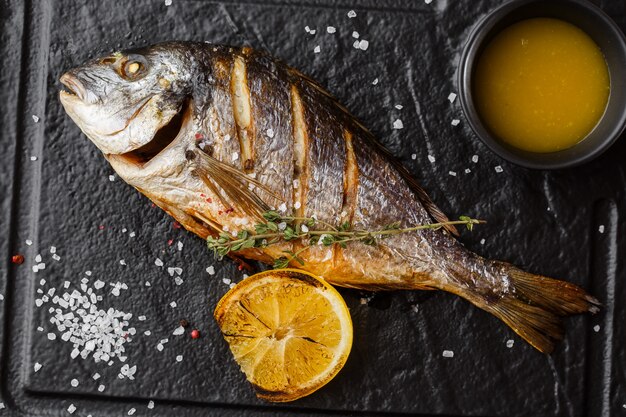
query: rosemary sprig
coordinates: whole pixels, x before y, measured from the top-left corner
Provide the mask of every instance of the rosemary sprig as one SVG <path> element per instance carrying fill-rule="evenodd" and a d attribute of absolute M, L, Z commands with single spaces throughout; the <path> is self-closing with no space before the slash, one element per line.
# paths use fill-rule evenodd
<path fill-rule="evenodd" d="M 363 230 L 352 230 L 351 225 L 347 222 L 337 226 L 309 217 L 283 216 L 275 211 L 269 211 L 263 214 L 264 222 L 257 223 L 254 227 L 254 231 L 243 229 L 235 235 L 223 232 L 216 237 L 207 237 L 207 247 L 213 251 L 216 257 L 221 258 L 229 253 L 251 248 L 262 248 L 283 241 L 291 241 L 299 239 L 306 244 L 297 251 L 283 251 L 285 255 L 275 260 L 274 268 L 284 268 L 292 261 L 296 261 L 303 265 L 304 261 L 299 255 L 304 251 L 312 246 L 319 245 L 329 247 L 336 244 L 343 248 L 350 242 L 359 241 L 367 245 L 375 246 L 380 239 L 384 239 L 398 234 L 427 229 L 439 229 L 448 225 L 464 225 L 471 231 L 474 225 L 484 223 L 483 220 L 474 219 L 467 216 L 460 216 L 459 220 L 426 224 L 405 228 L 400 228 L 400 222 L 391 223 L 380 229 L 371 231 Z"/>

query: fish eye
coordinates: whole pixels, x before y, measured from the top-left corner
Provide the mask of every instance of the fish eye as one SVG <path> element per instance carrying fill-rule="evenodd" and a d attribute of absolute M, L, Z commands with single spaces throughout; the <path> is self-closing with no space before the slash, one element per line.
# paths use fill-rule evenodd
<path fill-rule="evenodd" d="M 128 80 L 136 80 L 142 77 L 144 74 L 147 66 L 145 60 L 141 59 L 137 57 L 129 57 L 120 68 L 120 73 L 122 77 Z"/>

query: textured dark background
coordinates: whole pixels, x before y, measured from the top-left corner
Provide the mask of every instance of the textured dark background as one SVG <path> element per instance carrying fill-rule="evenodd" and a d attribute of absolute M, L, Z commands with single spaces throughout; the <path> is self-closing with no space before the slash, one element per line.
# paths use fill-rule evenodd
<path fill-rule="evenodd" d="M 34 1 L 1 0 L 0 9 L 2 68 L 0 72 L 0 295 L 0 372 L 0 416 L 68 415 L 66 408 L 73 403 L 79 416 L 120 416 L 135 408 L 138 416 L 262 415 L 287 414 L 362 415 L 402 414 L 464 416 L 626 416 L 625 300 L 624 233 L 626 142 L 622 139 L 601 158 L 583 167 L 555 172 L 532 171 L 512 166 L 490 153 L 474 136 L 462 116 L 458 100 L 451 104 L 447 94 L 457 92 L 456 67 L 465 36 L 479 18 L 501 2 L 497 0 L 366 0 L 357 2 L 324 0 L 221 2 L 174 0 L 168 8 L 162 0 Z M 230 261 L 214 262 L 201 240 L 174 226 L 172 220 L 118 178 L 109 182 L 111 168 L 64 113 L 57 98 L 59 76 L 64 70 L 103 52 L 172 39 L 204 40 L 217 43 L 246 44 L 265 49 L 318 80 L 351 109 L 412 172 L 451 218 L 464 213 L 490 222 L 460 239 L 470 248 L 486 256 L 507 260 L 535 272 L 568 279 L 589 289 L 605 305 L 599 316 L 568 319 L 566 339 L 550 357 L 536 352 L 493 317 L 448 294 L 411 292 L 376 294 L 342 290 L 354 318 L 354 348 L 345 368 L 329 385 L 309 397 L 280 407 L 257 400 L 231 357 L 210 314 L 217 301 L 229 288 L 221 279 L 241 280 L 242 275 Z M 61 340 L 49 341 L 45 333 L 54 330 L 46 307 L 35 307 L 36 289 L 61 288 L 65 279 L 77 285 L 87 269 L 106 283 L 123 282 L 130 288 L 115 298 L 105 286 L 101 305 L 131 312 L 138 335 L 126 344 L 129 363 L 138 367 L 135 381 L 117 379 L 121 362 L 110 366 L 70 357 L 71 346 Z M 204 334 L 199 341 L 170 335 L 182 317 Z M 625 2 L 604 0 L 602 7 L 625 29 Z M 168 266 L 182 266 L 184 283 L 178 287 L 166 271 L 153 265 L 157 256 Z M 352 48 L 354 29 L 370 43 L 366 52 Z M 41 253 L 48 267 L 43 271 L 32 273 L 35 256 Z M 23 266 L 10 265 L 10 255 L 23 252 L 27 260 Z M 57 246 L 61 262 L 50 260 L 49 246 Z M 185 243 L 182 252 L 167 243 L 171 239 Z M 162 338 L 171 339 L 161 353 L 155 347 Z M 394 119 L 401 118 L 405 128 L 392 130 Z M 443 350 L 454 350 L 454 358 L 442 357 Z M 326 26 L 337 27 L 337 34 L 327 34 Z M 69 384 L 74 377 L 81 382 L 75 389 Z M 204 271 L 214 264 L 216 276 Z M 146 408 L 149 400 L 157 402 L 153 410 Z M 91 377 L 95 371 L 103 376 L 96 382 Z M 44 366 L 35 374 L 35 361 Z M 351 8 L 358 16 L 346 17 Z"/>

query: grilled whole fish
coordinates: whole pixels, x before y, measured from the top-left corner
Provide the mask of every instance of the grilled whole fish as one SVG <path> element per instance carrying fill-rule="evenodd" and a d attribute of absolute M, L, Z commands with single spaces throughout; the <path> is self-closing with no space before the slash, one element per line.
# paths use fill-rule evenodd
<path fill-rule="evenodd" d="M 239 48 L 198 43 L 170 42 L 138 50 L 116 53 L 89 62 L 64 74 L 60 79 L 68 91 L 60 91 L 60 99 L 68 114 L 104 155 L 118 175 L 179 221 L 185 228 L 204 239 L 219 232 L 251 228 L 268 208 L 280 208 L 299 217 L 312 217 L 333 224 L 351 223 L 353 230 L 376 230 L 399 219 L 404 227 L 448 220 L 401 165 L 394 162 L 366 129 L 321 86 L 303 74 L 268 55 L 246 47 Z M 598 310 L 598 301 L 573 284 L 525 272 L 508 263 L 485 259 L 465 249 L 452 235 L 456 232 L 451 226 L 446 230 L 423 230 L 394 236 L 373 247 L 354 241 L 345 248 L 316 246 L 302 253 L 305 263 L 291 265 L 319 275 L 335 285 L 370 290 L 420 289 L 449 291 L 498 317 L 539 351 L 550 352 L 563 334 L 561 316 Z M 270 263 L 286 250 L 296 250 L 306 243 L 295 241 L 239 251 L 242 257 Z"/>

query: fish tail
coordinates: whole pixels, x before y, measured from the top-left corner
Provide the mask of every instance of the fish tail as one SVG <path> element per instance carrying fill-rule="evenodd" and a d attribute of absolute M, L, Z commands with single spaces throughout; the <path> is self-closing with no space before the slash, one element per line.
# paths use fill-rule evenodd
<path fill-rule="evenodd" d="M 487 293 L 483 291 L 461 290 L 452 291 L 500 319 L 521 337 L 538 350 L 544 353 L 551 353 L 556 342 L 562 339 L 564 334 L 563 317 L 588 312 L 594 314 L 598 312 L 600 304 L 598 300 L 585 292 L 582 288 L 572 283 L 526 272 L 508 263 L 494 261 L 491 270 L 495 272 L 495 276 L 507 283 L 507 290 L 497 294 L 491 292 Z"/>

